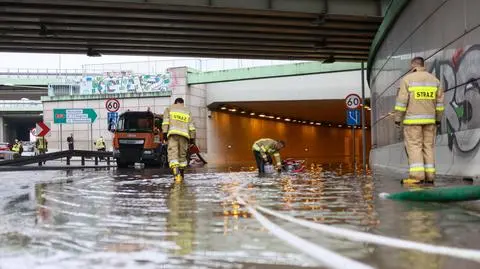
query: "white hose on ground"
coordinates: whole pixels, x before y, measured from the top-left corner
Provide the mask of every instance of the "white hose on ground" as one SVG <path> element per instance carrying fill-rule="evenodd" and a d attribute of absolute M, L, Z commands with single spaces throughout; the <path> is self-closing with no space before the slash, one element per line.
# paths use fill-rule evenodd
<path fill-rule="evenodd" d="M 371 243 L 397 248 L 415 250 L 427 253 L 436 254 L 471 260 L 478 262 L 480 262 L 480 251 L 471 249 L 467 249 L 452 247 L 438 246 L 422 243 L 394 238 L 346 229 L 335 227 L 329 225 L 321 224 L 299 219 L 259 206 L 254 206 L 257 210 L 290 222 L 338 237 L 345 238 L 352 241 Z"/>
<path fill-rule="evenodd" d="M 237 196 L 236 198 L 238 202 L 246 207 L 246 208 L 257 220 L 262 225 L 278 238 L 286 242 L 290 245 L 307 254 L 311 257 L 321 262 L 330 268 L 339 269 L 349 268 L 350 269 L 373 269 L 373 267 L 342 256 L 336 253 L 318 246 L 312 243 L 290 233 L 271 222 L 260 213 L 250 206 L 241 198 Z"/>

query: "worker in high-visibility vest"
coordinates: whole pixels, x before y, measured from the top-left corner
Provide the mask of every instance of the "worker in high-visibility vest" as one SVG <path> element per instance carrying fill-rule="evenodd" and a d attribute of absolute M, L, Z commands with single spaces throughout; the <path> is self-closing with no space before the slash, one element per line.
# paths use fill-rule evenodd
<path fill-rule="evenodd" d="M 14 152 L 13 157 L 15 159 L 19 158 L 23 152 L 23 146 L 21 142 L 17 139 L 15 139 L 15 143 L 12 147 L 12 151 Z"/>
<path fill-rule="evenodd" d="M 169 166 L 171 169 L 176 181 L 180 181 L 183 180 L 184 169 L 188 166 L 187 157 L 189 148 L 189 144 L 195 144 L 195 139 L 196 131 L 190 110 L 186 107 L 185 107 L 183 98 L 177 98 L 174 103 L 174 104 L 166 108 L 163 115 L 163 121 L 162 125 L 163 137 L 167 139 L 168 148 L 167 150 L 168 154 Z"/>
<path fill-rule="evenodd" d="M 103 136 L 101 136 L 96 140 L 95 144 L 95 148 L 96 146 L 97 151 L 106 151 L 106 144 L 104 139 Z M 105 158 L 101 157 L 98 159 L 102 160 Z"/>
<path fill-rule="evenodd" d="M 404 130 L 404 140 L 409 162 L 409 177 L 401 182 L 410 184 L 429 183 L 434 183 L 436 171 L 435 164 L 435 141 L 437 125 L 439 125 L 444 111 L 444 93 L 439 80 L 433 75 L 426 71 L 424 58 L 416 57 L 411 62 L 411 72 L 404 77 L 400 83 L 400 88 L 397 95 L 395 107 L 395 123 L 398 127 L 403 122 Z"/>
<path fill-rule="evenodd" d="M 37 137 L 35 145 L 38 153 L 40 155 L 45 154 L 48 150 L 48 143 L 47 139 L 43 136 Z M 43 161 L 43 163 L 44 165 L 46 161 Z"/>

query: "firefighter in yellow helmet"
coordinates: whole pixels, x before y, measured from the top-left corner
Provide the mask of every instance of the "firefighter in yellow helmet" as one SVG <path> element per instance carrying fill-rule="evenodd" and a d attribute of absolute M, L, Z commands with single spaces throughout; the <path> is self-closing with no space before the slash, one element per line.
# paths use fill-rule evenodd
<path fill-rule="evenodd" d="M 398 127 L 402 122 L 404 126 L 404 140 L 409 162 L 409 178 L 402 181 L 404 183 L 418 184 L 419 183 L 433 183 L 435 179 L 435 141 L 437 124 L 439 126 L 444 110 L 444 93 L 439 80 L 433 75 L 426 71 L 425 66 L 424 59 L 420 57 L 416 57 L 411 62 L 411 72 L 402 79 L 396 100 L 395 108 L 395 123 Z"/>
<path fill-rule="evenodd" d="M 265 174 L 265 163 L 267 163 L 269 155 L 274 157 L 276 164 L 276 168 L 278 172 L 281 172 L 282 165 L 281 162 L 281 157 L 279 151 L 285 147 L 285 142 L 281 141 L 277 141 L 273 139 L 267 138 L 263 138 L 258 140 L 253 144 L 252 149 L 256 162 L 259 174 Z"/>
<path fill-rule="evenodd" d="M 167 148 L 169 164 L 176 181 L 180 181 L 183 179 L 184 171 L 188 164 L 187 159 L 187 155 L 189 147 L 189 143 L 194 144 L 196 131 L 190 110 L 185 107 L 183 98 L 177 98 L 173 105 L 165 109 L 163 116 L 163 121 L 162 125 L 163 137 L 167 138 L 168 148 Z"/>

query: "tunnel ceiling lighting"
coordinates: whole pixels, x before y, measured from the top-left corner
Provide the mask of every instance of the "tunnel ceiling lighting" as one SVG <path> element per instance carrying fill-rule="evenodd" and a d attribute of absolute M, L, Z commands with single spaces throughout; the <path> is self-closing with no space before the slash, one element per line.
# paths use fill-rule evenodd
<path fill-rule="evenodd" d="M 317 122 L 317 123 L 314 124 L 318 125 L 323 125 L 321 123 Z"/>
<path fill-rule="evenodd" d="M 231 109 L 229 109 L 229 111 L 234 112 L 238 111 L 234 108 Z"/>
<path fill-rule="evenodd" d="M 332 124 L 328 124 L 328 126 L 332 126 Z"/>
<path fill-rule="evenodd" d="M 273 116 L 268 116 L 268 118 L 272 119 L 276 117 Z"/>
<path fill-rule="evenodd" d="M 283 119 L 288 122 L 290 122 L 292 120 L 288 118 Z"/>
<path fill-rule="evenodd" d="M 297 122 L 297 120 L 293 120 L 293 122 Z"/>
<path fill-rule="evenodd" d="M 265 115 L 264 114 L 260 114 L 259 117 L 265 117 Z"/>
<path fill-rule="evenodd" d="M 313 123 L 315 122 L 310 122 L 311 125 L 315 124 Z"/>
<path fill-rule="evenodd" d="M 246 113 L 246 111 L 242 111 L 239 113 L 244 114 Z"/>
<path fill-rule="evenodd" d="M 303 124 L 304 122 L 304 124 L 308 122 L 304 121 L 302 121 Z"/>
<path fill-rule="evenodd" d="M 252 113 L 249 114 L 252 116 L 254 116 L 256 114 L 252 112 Z"/>
<path fill-rule="evenodd" d="M 339 124 L 338 127 L 342 128 L 341 127 L 343 126 Z"/>
<path fill-rule="evenodd" d="M 224 107 L 221 107 L 222 110 L 226 110 L 228 108 Z"/>
<path fill-rule="evenodd" d="M 280 117 L 275 118 L 278 120 L 279 120 L 282 118 Z"/>

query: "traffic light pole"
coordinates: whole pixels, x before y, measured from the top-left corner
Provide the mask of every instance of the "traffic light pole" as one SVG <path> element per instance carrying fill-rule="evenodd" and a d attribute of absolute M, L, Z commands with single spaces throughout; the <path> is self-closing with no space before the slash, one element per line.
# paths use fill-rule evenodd
<path fill-rule="evenodd" d="M 365 70 L 364 69 L 364 63 L 362 60 L 361 65 L 361 75 L 362 95 L 362 107 L 361 111 L 362 131 L 362 162 L 363 175 L 366 176 L 366 143 L 365 116 L 365 84 L 364 79 L 365 81 L 364 74 Z"/>

